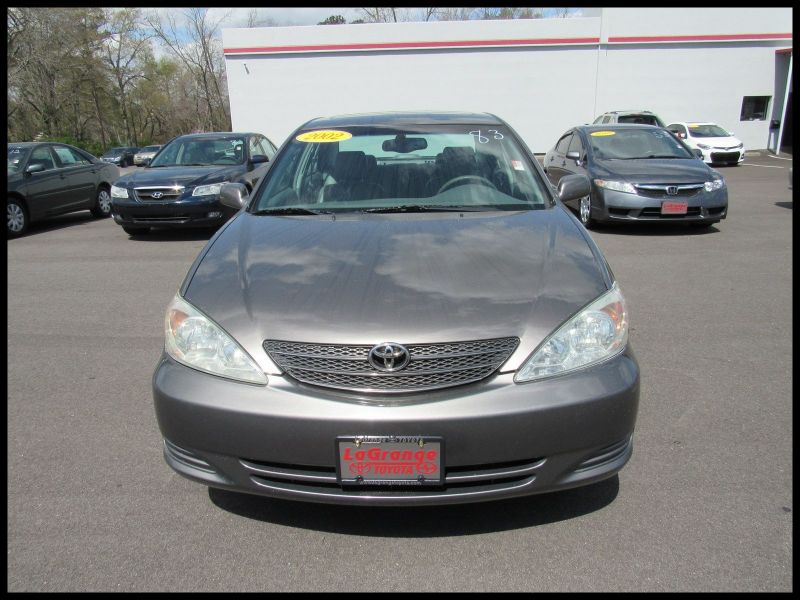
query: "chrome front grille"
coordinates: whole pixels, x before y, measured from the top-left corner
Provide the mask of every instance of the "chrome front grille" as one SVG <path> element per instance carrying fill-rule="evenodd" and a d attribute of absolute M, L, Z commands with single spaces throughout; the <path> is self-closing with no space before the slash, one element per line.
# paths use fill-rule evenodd
<path fill-rule="evenodd" d="M 168 201 L 178 199 L 183 193 L 185 189 L 183 186 L 174 187 L 154 186 L 150 187 L 143 187 L 134 188 L 137 199 L 141 201 Z"/>
<path fill-rule="evenodd" d="M 703 183 L 695 184 L 633 184 L 640 196 L 655 198 L 684 198 L 691 197 L 699 193 L 704 187 Z M 668 188 L 672 188 L 675 193 L 671 194 L 668 192 Z"/>
<path fill-rule="evenodd" d="M 519 339 L 514 337 L 475 341 L 408 345 L 409 362 L 402 370 L 389 372 L 376 370 L 367 359 L 372 345 L 330 345 L 268 340 L 264 342 L 264 348 L 276 364 L 291 377 L 304 383 L 343 390 L 386 393 L 399 392 L 411 392 L 443 388 L 478 381 L 490 375 L 500 367 L 517 347 Z"/>

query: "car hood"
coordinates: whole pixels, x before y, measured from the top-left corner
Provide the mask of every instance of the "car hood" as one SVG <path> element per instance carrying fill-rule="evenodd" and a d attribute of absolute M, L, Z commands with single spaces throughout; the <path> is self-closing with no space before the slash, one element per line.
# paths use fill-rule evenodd
<path fill-rule="evenodd" d="M 738 138 L 732 137 L 711 137 L 709 138 L 690 138 L 690 143 L 693 145 L 702 144 L 715 147 L 729 148 L 737 146 L 742 143 Z"/>
<path fill-rule="evenodd" d="M 592 177 L 624 180 L 634 183 L 694 183 L 707 181 L 712 179 L 712 171 L 700 159 L 693 158 L 689 159 L 645 159 L 623 160 L 596 160 L 592 172 Z"/>
<path fill-rule="evenodd" d="M 606 290 L 605 263 L 563 207 L 548 210 L 480 213 L 339 215 L 332 217 L 269 217 L 241 212 L 215 240 L 185 284 L 184 297 L 222 326 L 268 371 L 270 366 L 262 346 L 264 339 L 341 344 L 430 343 L 518 336 L 522 341 L 506 367 L 514 370 L 562 322 Z"/>
<path fill-rule="evenodd" d="M 172 167 L 148 168 L 123 176 L 114 184 L 121 187 L 135 187 L 151 185 L 163 185 L 168 186 L 177 185 L 186 187 L 221 182 L 239 175 L 244 169 L 240 166 L 235 167 L 229 166 L 204 166 L 200 167 Z"/>

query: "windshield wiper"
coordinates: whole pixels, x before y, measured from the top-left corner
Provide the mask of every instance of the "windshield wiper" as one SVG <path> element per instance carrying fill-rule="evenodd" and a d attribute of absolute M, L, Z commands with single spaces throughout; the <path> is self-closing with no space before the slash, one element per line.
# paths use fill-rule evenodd
<path fill-rule="evenodd" d="M 672 155 L 648 155 L 644 157 L 641 158 L 652 159 L 676 159 L 683 158 L 678 156 Z"/>
<path fill-rule="evenodd" d="M 366 209 L 359 212 L 370 213 L 398 213 L 429 212 L 453 212 L 476 211 L 481 211 L 485 209 L 466 206 L 446 205 L 434 205 L 430 206 L 412 205 L 401 205 L 390 207 L 378 207 Z"/>
<path fill-rule="evenodd" d="M 268 208 L 259 210 L 251 213 L 255 215 L 309 215 L 332 214 L 332 211 L 318 211 L 296 207 L 289 207 L 285 208 Z"/>

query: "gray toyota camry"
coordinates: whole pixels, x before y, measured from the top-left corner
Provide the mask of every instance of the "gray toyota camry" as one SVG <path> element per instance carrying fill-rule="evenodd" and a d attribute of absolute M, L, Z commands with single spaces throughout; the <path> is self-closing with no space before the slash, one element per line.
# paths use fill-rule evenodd
<path fill-rule="evenodd" d="M 196 259 L 165 315 L 165 347 L 153 377 L 153 394 L 167 462 L 178 473 L 209 486 L 287 499 L 359 505 L 419 505 L 484 501 L 552 491 L 593 483 L 617 473 L 630 458 L 639 396 L 639 370 L 628 340 L 629 317 L 621 290 L 597 245 L 563 203 L 590 193 L 585 175 L 564 176 L 554 189 L 515 130 L 495 115 L 460 113 L 389 113 L 320 118 L 305 123 L 288 138 L 251 194 L 239 183 L 222 187 L 222 202 L 240 211 L 216 233 Z"/>

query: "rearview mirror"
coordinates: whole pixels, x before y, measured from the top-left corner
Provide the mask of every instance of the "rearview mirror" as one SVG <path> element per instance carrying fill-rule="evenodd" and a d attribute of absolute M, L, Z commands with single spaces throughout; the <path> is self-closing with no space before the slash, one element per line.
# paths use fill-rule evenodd
<path fill-rule="evenodd" d="M 246 185 L 239 183 L 229 183 L 222 186 L 220 192 L 220 202 L 225 206 L 239 210 L 246 205 L 249 194 Z"/>
<path fill-rule="evenodd" d="M 385 140 L 382 145 L 382 150 L 387 151 L 401 153 L 408 153 L 427 148 L 427 141 L 423 138 L 408 138 L 403 134 L 399 134 L 392 140 Z"/>
<path fill-rule="evenodd" d="M 587 176 L 581 174 L 565 175 L 558 183 L 557 188 L 560 200 L 564 202 L 577 199 L 590 195 L 590 182 Z"/>
<path fill-rule="evenodd" d="M 37 163 L 30 164 L 26 167 L 25 172 L 27 174 L 32 174 L 37 172 L 41 172 L 45 170 L 45 165 L 37 162 Z"/>

